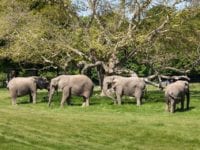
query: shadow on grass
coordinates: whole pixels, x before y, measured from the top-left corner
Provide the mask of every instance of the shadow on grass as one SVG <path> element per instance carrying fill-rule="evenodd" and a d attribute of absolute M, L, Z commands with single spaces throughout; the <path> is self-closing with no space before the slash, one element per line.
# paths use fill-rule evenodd
<path fill-rule="evenodd" d="M 196 108 L 194 107 L 189 107 L 189 109 L 183 109 L 183 110 L 180 108 L 178 108 L 174 111 L 177 112 L 183 112 L 190 111 Z"/>
<path fill-rule="evenodd" d="M 165 102 L 164 93 L 165 92 L 161 91 L 157 90 L 159 91 L 147 91 L 142 101 L 143 101 L 143 104 L 148 103 L 155 103 L 159 102 L 163 103 Z M 97 105 L 114 105 L 114 103 L 112 99 L 104 96 L 100 96 L 100 91 L 95 91 L 90 99 L 90 105 L 94 106 Z M 48 99 L 47 97 L 48 93 L 45 91 L 39 91 L 37 95 L 37 103 L 41 103 L 39 104 L 45 103 L 43 104 L 48 103 Z M 71 106 L 81 106 L 83 102 L 83 98 L 78 96 L 73 96 L 70 98 L 71 102 Z M 125 96 L 123 97 L 122 98 L 122 105 L 126 104 L 135 105 L 136 105 L 136 99 L 134 98 L 130 98 Z M 59 92 L 54 94 L 52 101 L 55 105 L 60 105 L 62 94 L 63 93 Z M 31 104 L 29 100 L 29 96 L 25 96 L 23 97 L 17 98 L 17 103 L 20 104 Z M 200 97 L 200 92 L 198 91 L 192 91 L 191 89 L 191 99 L 193 99 L 198 100 Z M 177 111 L 182 111 L 180 110 L 179 110 Z M 192 107 L 191 109 L 193 109 Z"/>

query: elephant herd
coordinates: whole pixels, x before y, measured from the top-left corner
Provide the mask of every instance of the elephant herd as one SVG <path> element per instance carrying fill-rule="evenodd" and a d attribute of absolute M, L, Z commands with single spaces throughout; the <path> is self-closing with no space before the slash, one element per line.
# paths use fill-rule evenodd
<path fill-rule="evenodd" d="M 46 78 L 42 77 L 32 76 L 34 77 L 16 77 L 12 79 L 8 82 L 7 87 L 9 89 L 10 95 L 12 99 L 12 105 L 16 105 L 16 101 L 17 97 L 25 95 L 30 95 L 30 102 L 36 103 L 36 99 L 37 89 L 48 89 L 48 105 L 50 106 L 55 91 L 60 90 L 62 91 L 61 107 L 63 107 L 65 103 L 70 104 L 70 99 L 71 95 L 74 95 L 83 97 L 83 101 L 82 106 L 89 106 L 89 101 L 91 96 L 92 96 L 94 85 L 91 79 L 84 75 L 61 75 L 54 78 L 49 82 Z M 134 77 L 126 77 L 114 75 L 112 76 L 105 76 L 103 83 L 102 94 L 109 97 L 113 99 L 115 105 L 116 104 L 121 105 L 122 96 L 129 96 L 136 98 L 137 107 L 141 105 L 144 94 L 146 90 L 146 84 L 144 78 Z M 189 109 L 190 97 L 189 84 L 187 81 L 179 80 L 170 84 L 165 87 L 165 91 L 166 111 L 174 113 L 176 108 L 176 104 L 181 103 L 181 109 L 184 109 L 184 105 L 185 97 L 187 97 L 186 109 Z"/>

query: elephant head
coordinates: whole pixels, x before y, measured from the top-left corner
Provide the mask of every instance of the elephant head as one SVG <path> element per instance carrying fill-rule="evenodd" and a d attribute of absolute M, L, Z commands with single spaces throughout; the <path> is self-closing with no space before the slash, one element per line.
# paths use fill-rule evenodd
<path fill-rule="evenodd" d="M 49 90 L 49 82 L 46 78 L 42 77 L 34 77 L 34 79 L 38 89 L 45 89 Z"/>
<path fill-rule="evenodd" d="M 102 96 L 106 96 L 110 98 L 114 101 L 115 101 L 115 93 L 114 88 L 115 82 L 114 81 L 119 78 L 121 77 L 119 76 L 114 75 L 112 76 L 108 76 L 104 77 L 103 86 L 103 88 L 101 94 Z"/>
<path fill-rule="evenodd" d="M 105 78 L 104 76 L 103 87 L 102 91 L 103 95 L 110 96 L 111 92 L 110 94 L 111 90 L 110 90 L 112 87 L 113 81 L 115 77 L 116 76 L 106 76 Z"/>

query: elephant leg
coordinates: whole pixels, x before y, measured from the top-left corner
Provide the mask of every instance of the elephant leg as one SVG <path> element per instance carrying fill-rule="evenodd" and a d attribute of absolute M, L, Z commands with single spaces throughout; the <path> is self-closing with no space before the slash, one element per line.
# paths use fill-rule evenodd
<path fill-rule="evenodd" d="M 32 92 L 31 94 L 32 96 L 33 104 L 36 104 L 36 92 Z"/>
<path fill-rule="evenodd" d="M 184 110 L 184 102 L 185 100 L 183 96 L 181 99 L 181 110 Z"/>
<path fill-rule="evenodd" d="M 114 94 L 111 96 L 112 95 L 109 96 L 112 100 L 115 106 L 117 103 L 117 99 L 116 94 Z"/>
<path fill-rule="evenodd" d="M 17 105 L 16 102 L 17 96 L 17 92 L 10 92 L 11 97 L 12 101 L 11 99 L 12 105 Z"/>
<path fill-rule="evenodd" d="M 187 102 L 186 100 L 187 104 L 186 109 L 189 110 L 190 100 L 190 93 L 188 93 L 190 92 L 186 93 Z"/>
<path fill-rule="evenodd" d="M 117 96 L 117 101 L 118 105 L 121 105 L 121 95 L 119 94 L 115 95 Z"/>
<path fill-rule="evenodd" d="M 175 100 L 171 100 L 171 105 L 170 112 L 173 113 L 175 112 L 176 105 Z"/>
<path fill-rule="evenodd" d="M 142 102 L 142 91 L 138 89 L 137 91 L 136 89 L 135 95 L 137 103 L 137 106 L 140 106 Z"/>
<path fill-rule="evenodd" d="M 49 97 L 48 103 L 49 108 L 50 107 L 53 95 L 54 95 L 55 90 L 54 86 L 53 88 L 51 88 L 48 94 L 48 99 Z"/>
<path fill-rule="evenodd" d="M 170 107 L 169 104 L 166 104 L 165 109 L 165 111 L 169 112 L 170 111 Z"/>
<path fill-rule="evenodd" d="M 122 87 L 116 87 L 116 93 L 117 101 L 118 105 L 121 105 L 122 91 Z"/>
<path fill-rule="evenodd" d="M 146 88 L 142 90 L 141 101 L 142 103 L 142 99 L 144 103 L 146 100 L 146 98 L 145 98 L 147 94 L 147 92 Z"/>
<path fill-rule="evenodd" d="M 89 98 L 87 98 L 86 101 L 86 106 L 89 106 Z"/>
<path fill-rule="evenodd" d="M 70 94 L 70 89 L 67 87 L 65 87 L 62 92 L 64 92 L 62 94 L 61 107 L 65 106 L 64 105 L 64 104 L 69 97 L 70 96 L 69 92 Z"/>
<path fill-rule="evenodd" d="M 82 107 L 86 107 L 89 106 L 89 98 L 83 97 L 84 101 L 83 99 Z"/>
<path fill-rule="evenodd" d="M 12 99 L 12 103 L 13 107 L 15 105 L 17 105 L 16 100 L 17 96 L 13 96 Z"/>
<path fill-rule="evenodd" d="M 61 107 L 64 107 L 64 105 L 68 96 L 64 93 L 63 92 L 61 103 L 60 102 Z"/>
<path fill-rule="evenodd" d="M 116 96 L 113 100 L 114 105 L 117 105 L 117 98 Z"/>
<path fill-rule="evenodd" d="M 165 98 L 166 105 L 165 107 L 165 111 L 171 112 L 170 111 L 170 107 L 171 109 L 170 105 L 171 107 L 170 100 L 167 95 Z"/>
<path fill-rule="evenodd" d="M 166 103 L 165 110 L 165 111 L 170 112 L 171 108 L 171 105 L 169 101 Z"/>
<path fill-rule="evenodd" d="M 141 98 L 139 96 L 137 99 L 136 97 L 137 105 L 138 106 L 142 105 L 141 104 Z"/>
<path fill-rule="evenodd" d="M 82 107 L 85 107 L 86 105 L 86 101 L 84 100 L 82 104 Z"/>
<path fill-rule="evenodd" d="M 114 105 L 117 105 L 117 98 L 115 93 L 113 96 L 109 96 L 112 100 Z"/>
<path fill-rule="evenodd" d="M 65 92 L 69 94 L 65 95 L 68 97 L 66 99 L 67 105 L 71 105 L 71 98 L 70 100 L 71 96 L 71 89 L 70 88 Z"/>
<path fill-rule="evenodd" d="M 186 109 L 189 110 L 189 100 L 187 100 L 187 104 Z"/>
<path fill-rule="evenodd" d="M 71 105 L 71 100 L 69 95 L 68 98 L 65 100 L 67 101 L 67 105 Z"/>
<path fill-rule="evenodd" d="M 31 104 L 33 102 L 33 98 L 31 92 L 29 95 L 29 100 Z"/>

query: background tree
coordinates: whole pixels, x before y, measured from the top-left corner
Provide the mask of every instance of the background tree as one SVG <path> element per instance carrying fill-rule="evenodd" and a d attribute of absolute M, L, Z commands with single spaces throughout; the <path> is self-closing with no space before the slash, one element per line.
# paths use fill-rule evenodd
<path fill-rule="evenodd" d="M 82 68 L 82 73 L 86 72 L 90 68 L 97 67 L 98 77 L 103 79 L 103 74 L 119 74 L 124 73 L 128 75 L 135 72 L 141 76 L 146 76 L 154 74 L 171 74 L 178 73 L 185 74 L 198 72 L 200 59 L 199 50 L 199 29 L 200 25 L 199 21 L 200 7 L 184 7 L 184 0 L 162 1 L 158 1 L 146 0 L 142 1 L 136 0 L 94 0 L 76 1 L 64 0 L 19 0 L 13 1 L 5 0 L 1 0 L 0 7 L 0 57 L 3 59 L 10 59 L 22 66 L 27 63 L 42 64 L 48 66 L 58 67 L 68 73 L 72 67 L 74 73 L 78 73 L 78 67 Z M 183 6 L 181 10 L 175 9 L 178 4 Z"/>

